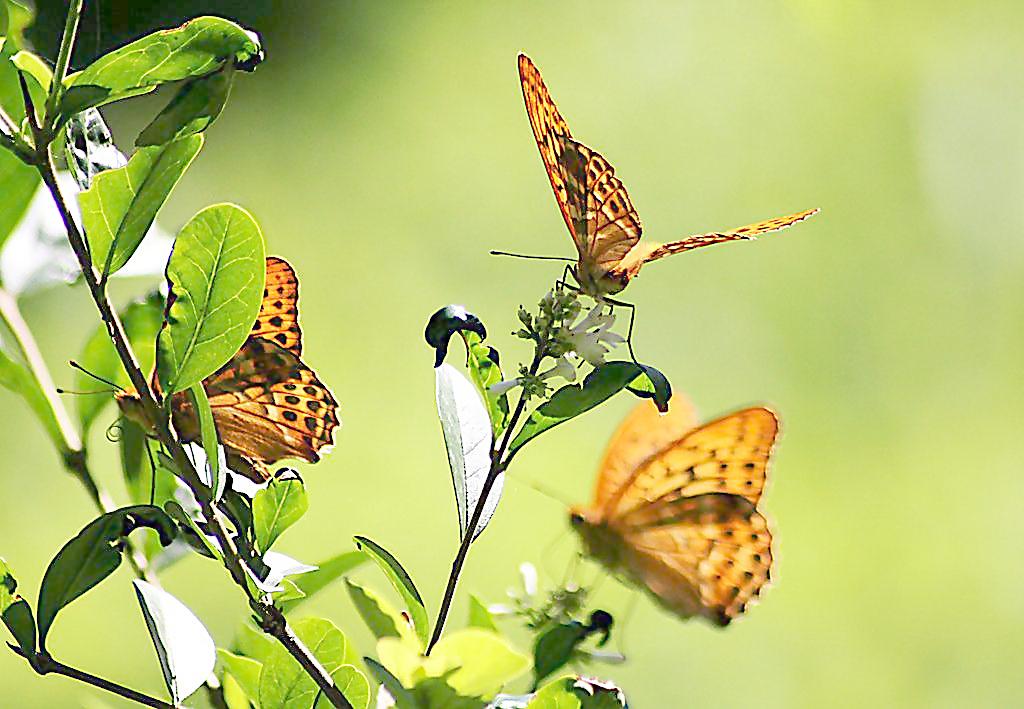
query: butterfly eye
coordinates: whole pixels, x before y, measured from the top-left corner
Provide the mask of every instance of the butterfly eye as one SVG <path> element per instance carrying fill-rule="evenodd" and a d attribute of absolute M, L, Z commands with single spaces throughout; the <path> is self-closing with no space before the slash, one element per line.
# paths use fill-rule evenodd
<path fill-rule="evenodd" d="M 579 513 L 572 513 L 570 517 L 570 521 L 572 526 L 576 527 L 581 525 L 584 523 L 585 519 L 583 515 Z"/>

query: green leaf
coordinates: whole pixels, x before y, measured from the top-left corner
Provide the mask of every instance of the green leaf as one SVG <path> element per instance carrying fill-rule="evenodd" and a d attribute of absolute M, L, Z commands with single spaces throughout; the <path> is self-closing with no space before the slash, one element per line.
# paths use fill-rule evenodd
<path fill-rule="evenodd" d="M 641 373 L 626 387 L 630 392 L 642 398 L 652 399 L 661 413 L 667 413 L 672 393 L 671 384 L 665 375 L 652 366 L 640 364 Z"/>
<path fill-rule="evenodd" d="M 138 149 L 124 167 L 107 170 L 96 175 L 87 189 L 77 195 L 94 265 L 103 273 L 115 273 L 127 263 L 139 246 L 155 220 L 157 214 L 172 190 L 201 149 L 204 140 L 202 135 L 193 135 L 161 145 Z"/>
<path fill-rule="evenodd" d="M 282 606 L 285 611 L 289 612 L 334 581 L 346 574 L 368 560 L 368 556 L 363 551 L 353 551 L 340 554 L 316 565 L 317 570 L 296 576 L 294 580 L 295 585 L 304 593 L 304 597 L 290 601 Z"/>
<path fill-rule="evenodd" d="M 208 16 L 196 18 L 177 28 L 152 33 L 100 57 L 83 71 L 69 77 L 60 108 L 61 116 L 65 119 L 85 109 L 148 92 L 161 84 L 204 76 L 213 73 L 229 62 L 251 70 L 262 58 L 262 49 L 257 35 L 225 19 Z"/>
<path fill-rule="evenodd" d="M 384 686 L 395 701 L 398 709 L 419 709 L 415 697 L 387 668 L 372 658 L 364 656 L 363 661 L 367 668 L 379 683 Z"/>
<path fill-rule="evenodd" d="M 477 316 L 467 311 L 463 306 L 455 305 L 449 305 L 435 312 L 428 321 L 424 335 L 427 342 L 435 351 L 435 368 L 444 362 L 451 337 L 457 332 L 470 331 L 475 333 L 482 339 L 486 339 L 486 329 Z"/>
<path fill-rule="evenodd" d="M 8 151 L 0 150 L 0 246 L 2 246 L 24 215 L 39 184 L 39 174 Z"/>
<path fill-rule="evenodd" d="M 224 703 L 225 709 L 251 709 L 256 698 L 250 698 L 241 686 L 235 676 L 228 672 L 223 672 L 221 679 L 221 692 Z"/>
<path fill-rule="evenodd" d="M 573 690 L 574 679 L 567 677 L 553 681 L 542 688 L 537 692 L 527 706 L 527 709 L 581 709 L 582 705 L 580 698 Z"/>
<path fill-rule="evenodd" d="M 0 556 L 0 617 L 13 636 L 26 657 L 31 657 L 36 651 L 36 626 L 30 605 L 17 593 L 17 582 L 12 572 L 4 559 Z"/>
<path fill-rule="evenodd" d="M 509 447 L 510 454 L 514 453 L 538 435 L 595 407 L 623 389 L 637 378 L 641 370 L 633 362 L 609 362 L 597 368 L 586 377 L 582 385 L 574 384 L 566 385 L 555 392 L 548 401 L 538 407 L 530 416 L 513 440 Z"/>
<path fill-rule="evenodd" d="M 412 692 L 415 698 L 416 706 L 421 709 L 482 709 L 488 704 L 478 697 L 468 697 L 460 694 L 448 684 L 444 677 L 432 677 L 424 679 L 417 683 Z"/>
<path fill-rule="evenodd" d="M 184 529 L 192 531 L 192 537 L 186 537 L 190 544 L 199 544 L 201 549 L 205 549 L 208 555 L 213 558 L 223 562 L 223 556 L 218 547 L 216 547 L 193 519 L 181 506 L 178 502 L 172 500 L 164 503 L 164 509 L 168 515 Z"/>
<path fill-rule="evenodd" d="M 41 58 L 37 55 L 27 50 L 21 50 L 11 56 L 10 61 L 19 69 L 34 81 L 38 88 L 48 92 L 52 78 L 52 71 L 49 65 Z M 45 94 L 40 94 L 45 99 Z"/>
<path fill-rule="evenodd" d="M 214 503 L 218 500 L 223 491 L 220 485 L 220 460 L 218 438 L 211 407 L 203 385 L 200 381 L 193 385 L 187 390 L 199 422 L 202 446 L 207 459 L 207 466 L 210 478 L 210 488 L 214 493 Z"/>
<path fill-rule="evenodd" d="M 371 695 L 371 689 L 370 684 L 364 674 L 351 664 L 346 664 L 341 666 L 331 674 L 333 681 L 354 709 L 367 709 L 370 703 Z M 320 692 L 314 707 L 318 708 L 327 709 L 332 706 L 329 700 Z"/>
<path fill-rule="evenodd" d="M 0 349 L 0 385 L 22 396 L 43 426 L 57 451 L 63 451 L 65 447 L 64 439 L 53 408 L 40 387 L 38 383 L 25 366 L 10 357 Z"/>
<path fill-rule="evenodd" d="M 366 552 L 381 569 L 403 599 L 422 647 L 426 646 L 429 630 L 429 623 L 423 601 L 410 576 L 394 556 L 374 542 L 365 537 L 355 536 L 355 541 L 358 547 Z"/>
<path fill-rule="evenodd" d="M 527 671 L 530 666 L 529 658 L 516 650 L 504 639 L 495 633 L 477 628 L 468 628 L 447 635 L 439 641 L 432 651 L 430 659 L 443 664 L 444 668 L 441 673 L 433 672 L 427 673 L 436 676 L 455 669 L 447 678 L 447 682 L 459 693 L 466 696 L 492 697 L 507 684 Z"/>
<path fill-rule="evenodd" d="M 499 356 L 496 349 L 483 344 L 481 337 L 476 332 L 463 329 L 460 333 L 467 347 L 467 365 L 473 381 L 484 397 L 492 424 L 495 438 L 506 427 L 509 416 L 509 406 L 507 394 L 494 395 L 489 388 L 504 379 L 499 363 Z"/>
<path fill-rule="evenodd" d="M 482 601 L 474 595 L 469 595 L 469 615 L 468 626 L 492 631 L 497 633 L 499 630 L 490 612 Z"/>
<path fill-rule="evenodd" d="M 157 292 L 153 292 L 143 300 L 130 303 L 120 314 L 125 333 L 139 361 L 142 372 L 150 372 L 154 366 L 157 335 L 163 322 L 163 297 Z M 99 323 L 87 341 L 78 360 L 83 368 L 123 388 L 130 387 L 130 382 L 104 324 Z M 76 405 L 83 432 L 83 438 L 87 436 L 97 417 L 111 401 L 112 397 L 97 395 L 77 397 Z M 81 391 L 95 391 L 104 387 L 94 379 L 78 369 L 75 378 L 75 388 Z"/>
<path fill-rule="evenodd" d="M 220 71 L 186 82 L 178 91 L 172 100 L 140 134 L 136 141 L 136 146 L 141 147 L 164 144 L 173 140 L 205 131 L 217 118 L 221 113 L 230 93 L 234 72 L 233 65 L 225 65 Z"/>
<path fill-rule="evenodd" d="M 119 509 L 101 516 L 88 525 L 75 537 L 62 547 L 47 568 L 41 586 L 37 608 L 40 648 L 44 648 L 48 632 L 59 611 L 115 571 L 121 562 L 123 541 L 131 532 L 140 527 L 148 527 L 158 532 L 162 545 L 167 546 L 173 541 L 175 530 L 173 522 L 163 510 L 153 506 L 139 505 Z"/>
<path fill-rule="evenodd" d="M 257 660 L 232 653 L 226 650 L 218 648 L 217 653 L 220 662 L 226 672 L 230 672 L 250 700 L 255 701 L 259 698 L 259 679 L 263 664 Z"/>
<path fill-rule="evenodd" d="M 400 629 L 407 626 L 401 615 L 374 592 L 361 586 L 346 578 L 345 582 L 350 597 L 357 611 L 376 638 L 387 637 L 404 637 Z"/>
<path fill-rule="evenodd" d="M 308 709 L 314 702 L 319 690 L 318 686 L 282 645 L 275 644 L 265 660 L 259 679 L 259 704 L 268 709 Z M 316 618 L 305 618 L 294 623 L 292 627 L 298 637 L 329 673 L 333 673 L 344 664 L 351 664 L 353 657 L 347 638 L 334 624 L 327 620 Z"/>
<path fill-rule="evenodd" d="M 539 683 L 565 665 L 572 659 L 575 649 L 587 637 L 587 628 L 576 620 L 568 623 L 557 624 L 543 632 L 537 638 L 534 648 L 534 667 L 535 685 Z"/>
<path fill-rule="evenodd" d="M 242 655 L 257 660 L 262 664 L 267 660 L 276 647 L 277 642 L 250 622 L 244 622 L 237 628 L 235 639 L 235 646 Z"/>
<path fill-rule="evenodd" d="M 269 550 L 280 534 L 301 518 L 308 508 L 308 499 L 302 481 L 294 479 L 272 479 L 266 488 L 258 492 L 253 499 L 253 514 L 254 526 L 258 548 L 264 552 Z"/>
<path fill-rule="evenodd" d="M 23 30 L 33 22 L 33 11 L 23 3 L 12 0 L 0 0 L 0 36 L 6 36 L 17 47 L 24 45 Z"/>
<path fill-rule="evenodd" d="M 188 388 L 216 371 L 239 350 L 247 337 L 260 308 L 265 278 L 265 254 L 263 237 L 257 224 L 246 210 L 232 204 L 221 204 L 201 210 L 179 233 L 166 271 L 172 295 L 167 315 L 168 326 L 161 331 L 158 341 L 157 368 L 161 385 L 168 396 Z"/>

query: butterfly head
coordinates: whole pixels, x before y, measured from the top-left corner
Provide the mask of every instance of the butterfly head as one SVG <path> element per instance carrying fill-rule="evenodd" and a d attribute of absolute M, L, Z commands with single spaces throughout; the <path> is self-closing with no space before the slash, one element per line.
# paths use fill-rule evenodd
<path fill-rule="evenodd" d="M 570 523 L 574 530 L 580 537 L 586 554 L 603 564 L 607 567 L 613 569 L 619 565 L 619 552 L 622 547 L 621 538 L 617 532 L 609 526 L 597 511 L 588 508 L 572 507 L 569 511 L 569 517 Z"/>
<path fill-rule="evenodd" d="M 122 414 L 128 419 L 142 426 L 145 430 L 149 431 L 155 429 L 156 425 L 147 414 L 145 407 L 143 406 L 141 398 L 134 389 L 129 388 L 123 391 L 119 391 L 115 393 L 115 400 Z"/>

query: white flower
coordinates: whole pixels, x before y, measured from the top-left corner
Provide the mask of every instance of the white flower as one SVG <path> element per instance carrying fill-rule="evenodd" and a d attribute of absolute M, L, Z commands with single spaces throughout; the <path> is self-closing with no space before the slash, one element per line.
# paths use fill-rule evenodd
<path fill-rule="evenodd" d="M 610 330 L 616 320 L 613 312 L 605 310 L 604 304 L 599 303 L 592 308 L 577 324 L 567 327 L 563 334 L 564 341 L 577 355 L 592 365 L 596 366 L 604 363 L 604 356 L 614 347 L 626 341 L 619 335 Z"/>
<path fill-rule="evenodd" d="M 501 381 L 489 386 L 487 390 L 494 395 L 499 396 L 522 384 L 521 378 L 517 377 L 515 378 Z"/>
<path fill-rule="evenodd" d="M 550 369 L 538 375 L 541 380 L 544 380 L 555 377 L 561 377 L 571 382 L 576 380 L 576 368 L 570 360 L 566 356 L 558 357 L 556 364 Z"/>

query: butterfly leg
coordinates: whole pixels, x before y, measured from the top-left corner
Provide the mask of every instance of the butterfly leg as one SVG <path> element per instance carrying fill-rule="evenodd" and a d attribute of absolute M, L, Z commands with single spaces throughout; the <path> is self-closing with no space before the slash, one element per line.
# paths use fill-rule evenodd
<path fill-rule="evenodd" d="M 636 357 L 633 349 L 632 338 L 635 316 L 635 304 L 633 304 L 608 298 L 603 298 L 604 302 L 612 306 L 618 306 L 628 308 L 630 312 L 630 316 L 626 339 L 627 347 L 632 361 L 639 367 L 641 366 Z"/>
<path fill-rule="evenodd" d="M 556 289 L 558 290 L 567 289 L 575 292 L 579 292 L 579 288 L 571 284 L 568 279 L 573 273 L 571 264 L 567 264 L 565 267 L 561 276 L 556 282 Z"/>

